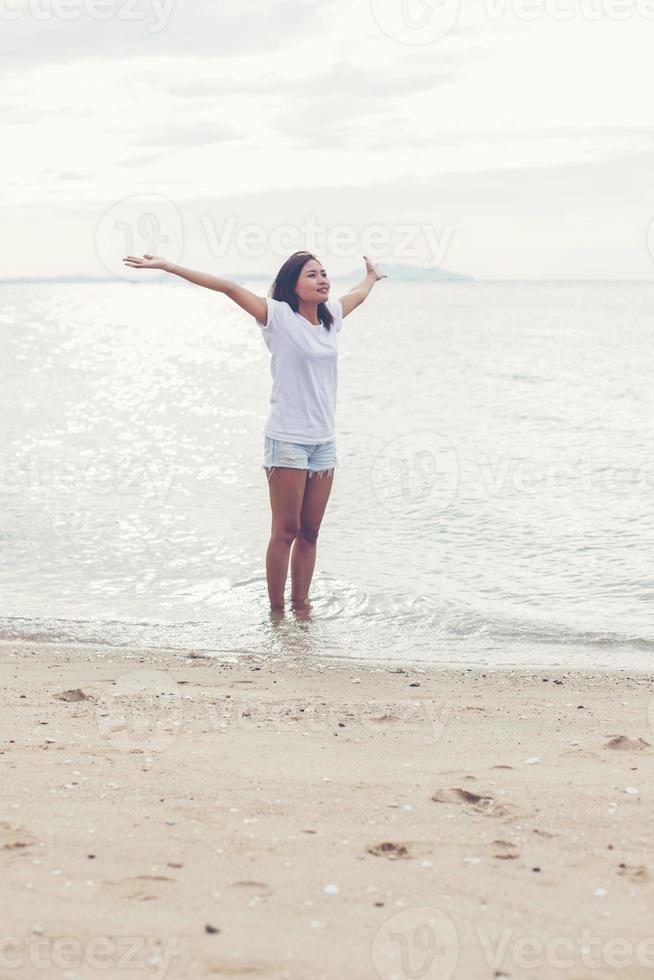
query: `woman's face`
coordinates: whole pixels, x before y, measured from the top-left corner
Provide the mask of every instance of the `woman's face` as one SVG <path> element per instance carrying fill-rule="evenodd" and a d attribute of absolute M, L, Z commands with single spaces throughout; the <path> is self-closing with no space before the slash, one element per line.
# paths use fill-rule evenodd
<path fill-rule="evenodd" d="M 300 300 L 307 303 L 319 303 L 324 302 L 328 299 L 330 286 L 326 271 L 317 260 L 311 259 L 303 267 L 296 283 L 295 292 Z"/>

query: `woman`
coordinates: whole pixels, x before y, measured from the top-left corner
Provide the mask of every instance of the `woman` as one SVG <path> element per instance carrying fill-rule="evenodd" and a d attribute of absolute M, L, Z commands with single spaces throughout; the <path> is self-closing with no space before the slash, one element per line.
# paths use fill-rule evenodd
<path fill-rule="evenodd" d="M 322 264 L 308 251 L 295 252 L 280 269 L 267 298 L 261 297 L 235 282 L 186 269 L 153 255 L 124 258 L 125 266 L 140 269 L 159 269 L 179 276 L 193 283 L 223 293 L 254 317 L 271 355 L 273 383 L 269 416 L 265 427 L 264 466 L 268 480 L 273 526 L 265 560 L 271 613 L 283 613 L 286 582 L 290 557 L 292 586 L 291 607 L 299 615 L 309 612 L 308 594 L 315 564 L 318 533 L 331 490 L 336 462 L 335 443 L 335 415 L 337 380 L 337 336 L 344 318 L 366 299 L 376 281 L 384 277 L 365 255 L 366 278 L 339 300 L 329 301 L 330 282 Z"/>

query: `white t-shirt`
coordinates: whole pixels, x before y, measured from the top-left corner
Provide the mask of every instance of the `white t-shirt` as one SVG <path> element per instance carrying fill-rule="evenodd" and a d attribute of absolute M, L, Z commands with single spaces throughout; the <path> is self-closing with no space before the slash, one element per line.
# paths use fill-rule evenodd
<path fill-rule="evenodd" d="M 288 303 L 267 297 L 268 318 L 265 324 L 257 320 L 267 347 L 271 353 L 271 370 L 273 382 L 269 414 L 264 433 L 274 439 L 311 444 L 326 442 L 335 438 L 335 418 L 337 383 L 337 335 L 343 325 L 342 304 L 337 300 L 328 300 L 326 304 L 334 319 L 329 331 L 321 324 L 315 325 L 293 310 Z"/>

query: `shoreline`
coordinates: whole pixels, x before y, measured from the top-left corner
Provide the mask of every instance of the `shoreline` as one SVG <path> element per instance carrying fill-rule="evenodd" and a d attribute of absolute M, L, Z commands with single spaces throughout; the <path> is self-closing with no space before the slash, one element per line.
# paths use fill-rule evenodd
<path fill-rule="evenodd" d="M 27 974 L 37 945 L 48 962 L 37 975 L 61 977 L 59 940 L 73 944 L 68 968 L 77 978 L 107 975 L 92 958 L 103 943 L 112 978 L 140 976 L 164 978 L 248 975 L 291 980 L 363 980 L 421 975 L 418 938 L 440 936 L 439 980 L 616 977 L 617 939 L 623 942 L 620 976 L 635 980 L 651 975 L 654 959 L 651 807 L 654 800 L 654 683 L 645 673 L 571 668 L 503 668 L 373 664 L 246 654 L 219 657 L 139 648 L 0 641 L 0 675 L 5 698 L 0 735 L 4 791 L 0 807 L 4 934 L 11 939 L 15 968 L 1 967 L 2 978 Z M 120 941 L 132 941 L 131 966 L 119 958 Z M 402 948 L 412 963 L 402 973 Z"/>
<path fill-rule="evenodd" d="M 566 664 L 559 660 L 528 660 L 491 662 L 449 659 L 417 660 L 394 656 L 382 659 L 366 658 L 343 654 L 304 652 L 294 649 L 283 652 L 261 651 L 246 649 L 230 651 L 201 647 L 171 647 L 163 645 L 127 643 L 118 645 L 98 640 L 84 642 L 58 638 L 48 639 L 25 639 L 0 634 L 0 654 L 7 647 L 47 649 L 77 651 L 109 651 L 116 654 L 125 653 L 127 657 L 146 654 L 170 656 L 180 662 L 191 660 L 224 661 L 235 662 L 242 658 L 257 658 L 264 662 L 284 663 L 292 657 L 294 662 L 332 664 L 354 668 L 398 668 L 434 671 L 468 671 L 533 673 L 543 671 L 587 675 L 632 675 L 645 678 L 654 676 L 654 664 L 649 654 L 628 665 L 592 662 L 584 666 L 578 655 L 573 663 Z M 564 642 L 541 644 L 549 651 L 555 650 L 565 654 L 566 646 Z"/>

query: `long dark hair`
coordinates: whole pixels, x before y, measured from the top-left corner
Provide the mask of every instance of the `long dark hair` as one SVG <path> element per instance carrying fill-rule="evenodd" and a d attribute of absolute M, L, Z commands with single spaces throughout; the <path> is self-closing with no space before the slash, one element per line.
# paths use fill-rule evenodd
<path fill-rule="evenodd" d="M 298 251 L 289 257 L 279 270 L 268 295 L 276 300 L 286 302 L 295 312 L 299 312 L 299 300 L 294 290 L 302 270 L 308 261 L 313 260 L 318 261 L 314 255 L 307 251 Z M 325 303 L 319 303 L 317 309 L 318 317 L 326 329 L 330 331 L 334 318 Z"/>

